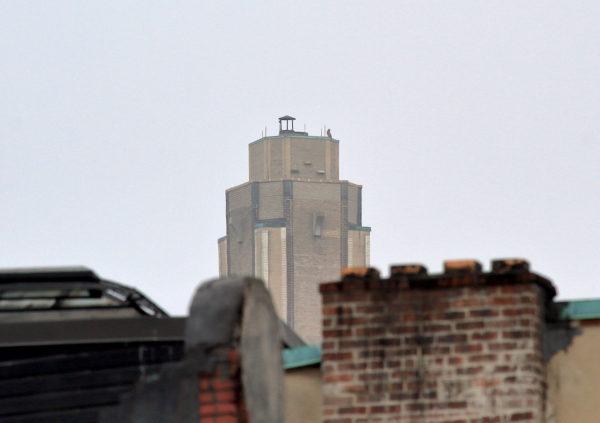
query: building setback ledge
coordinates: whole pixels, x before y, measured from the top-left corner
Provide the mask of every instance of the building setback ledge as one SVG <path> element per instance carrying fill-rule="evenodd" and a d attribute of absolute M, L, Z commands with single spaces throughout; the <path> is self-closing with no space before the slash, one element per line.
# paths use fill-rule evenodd
<path fill-rule="evenodd" d="M 566 320 L 587 320 L 600 319 L 600 299 L 584 299 L 580 300 L 560 301 L 556 303 L 560 310 L 559 318 Z"/>
<path fill-rule="evenodd" d="M 362 226 L 354 224 L 349 224 L 348 227 L 349 230 L 362 231 L 371 232 L 371 227 L 367 226 Z"/>
<path fill-rule="evenodd" d="M 264 183 L 283 182 L 301 183 L 304 182 L 314 183 L 331 184 L 346 184 L 353 187 L 362 188 L 362 185 L 353 183 L 347 180 L 337 179 L 325 179 L 317 178 L 313 179 L 309 178 L 274 178 L 272 179 L 262 179 L 252 180 L 227 189 L 226 192 L 227 193 L 231 192 L 243 187 L 257 183 L 260 184 Z"/>
<path fill-rule="evenodd" d="M 286 219 L 284 218 L 277 218 L 273 219 L 259 220 L 255 223 L 254 227 L 257 228 L 267 228 L 271 227 L 272 228 L 285 227 L 286 225 Z"/>
<path fill-rule="evenodd" d="M 303 135 L 297 134 L 282 134 L 284 135 L 270 136 L 263 137 L 252 142 L 248 145 L 252 145 L 261 141 L 268 139 L 276 139 L 293 138 L 316 139 L 321 139 L 331 141 L 335 143 L 339 143 L 339 140 L 334 138 L 330 138 L 326 136 Z"/>
<path fill-rule="evenodd" d="M 315 345 L 307 345 L 290 349 L 286 349 L 282 351 L 284 365 L 284 369 L 292 369 L 320 364 L 321 360 L 321 351 L 319 346 Z"/>

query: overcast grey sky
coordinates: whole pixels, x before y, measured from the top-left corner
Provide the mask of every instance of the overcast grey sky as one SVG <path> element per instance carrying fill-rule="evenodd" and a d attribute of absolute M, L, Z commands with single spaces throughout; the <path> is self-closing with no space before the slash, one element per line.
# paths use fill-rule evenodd
<path fill-rule="evenodd" d="M 600 297 L 600 4 L 597 0 L 559 1 L 311 1 L 293 2 L 123 1 L 28 1 L 0 0 L 0 267 L 82 264 L 104 276 L 138 288 L 172 313 L 183 314 L 196 284 L 217 275 L 217 238 L 225 234 L 225 189 L 247 181 L 247 144 L 259 138 L 264 126 L 274 136 L 279 115 L 290 114 L 298 119 L 296 127 L 317 135 L 324 124 L 340 139 L 340 177 L 363 185 L 363 223 L 372 227 L 372 262 L 385 273 L 392 263 L 419 262 L 438 272 L 445 258 L 477 258 L 488 268 L 491 258 L 520 256 L 529 259 L 535 270 L 552 278 L 563 298 Z"/>

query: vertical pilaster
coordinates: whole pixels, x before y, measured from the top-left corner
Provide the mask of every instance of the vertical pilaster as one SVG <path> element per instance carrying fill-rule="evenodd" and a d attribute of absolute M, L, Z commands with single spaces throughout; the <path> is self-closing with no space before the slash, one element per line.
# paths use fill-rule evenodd
<path fill-rule="evenodd" d="M 294 262 L 293 227 L 293 209 L 292 205 L 293 201 L 293 182 L 288 180 L 283 182 L 283 212 L 286 223 L 286 256 L 287 288 L 287 322 L 292 328 L 294 325 Z"/>
<path fill-rule="evenodd" d="M 230 244 L 229 240 L 231 239 L 230 228 L 230 193 L 226 191 L 226 236 L 228 241 L 226 244 L 226 263 L 227 275 L 231 275 L 231 253 Z"/>
<path fill-rule="evenodd" d="M 348 267 L 348 187 L 347 183 L 342 183 L 340 186 L 341 205 L 340 210 L 341 215 L 340 218 L 340 222 L 341 226 L 340 231 L 340 262 L 342 268 Z"/>
<path fill-rule="evenodd" d="M 259 195 L 260 184 L 254 181 L 251 185 L 251 197 L 252 217 L 252 221 L 251 223 L 253 229 L 258 219 L 259 207 Z M 253 264 L 252 274 L 256 275 L 256 248 L 252 248 L 252 266 Z M 251 241 L 251 245 L 255 246 L 255 231 L 252 229 L 250 232 L 253 238 Z"/>
<path fill-rule="evenodd" d="M 281 297 L 280 299 L 282 307 L 280 308 L 286 310 L 286 315 L 281 316 L 282 319 L 287 322 L 287 311 L 289 302 L 288 301 L 288 280 L 287 265 L 288 261 L 287 248 L 287 230 L 284 226 L 280 231 L 281 249 Z"/>

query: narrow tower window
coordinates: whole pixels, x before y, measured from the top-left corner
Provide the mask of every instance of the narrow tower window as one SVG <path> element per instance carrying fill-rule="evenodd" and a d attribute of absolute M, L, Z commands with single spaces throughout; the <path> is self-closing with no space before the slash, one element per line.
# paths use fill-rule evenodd
<path fill-rule="evenodd" d="M 313 236 L 316 237 L 321 237 L 324 219 L 323 215 L 319 213 L 313 213 Z"/>

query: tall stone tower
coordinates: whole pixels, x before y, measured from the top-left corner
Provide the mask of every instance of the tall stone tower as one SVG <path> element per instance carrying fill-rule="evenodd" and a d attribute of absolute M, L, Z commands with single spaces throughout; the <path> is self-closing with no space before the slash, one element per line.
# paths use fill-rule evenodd
<path fill-rule="evenodd" d="M 338 280 L 342 268 L 369 266 L 370 227 L 362 226 L 362 187 L 339 178 L 339 141 L 329 136 L 310 136 L 305 132 L 294 131 L 294 117 L 279 117 L 279 135 L 264 137 L 249 144 L 249 182 L 226 190 L 226 211 L 227 235 L 219 240 L 219 268 L 221 276 L 240 275 L 252 275 L 264 280 L 272 294 L 279 316 L 309 342 L 319 342 L 321 330 L 320 296 L 318 290 L 319 282 Z"/>

